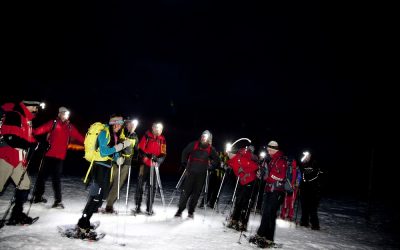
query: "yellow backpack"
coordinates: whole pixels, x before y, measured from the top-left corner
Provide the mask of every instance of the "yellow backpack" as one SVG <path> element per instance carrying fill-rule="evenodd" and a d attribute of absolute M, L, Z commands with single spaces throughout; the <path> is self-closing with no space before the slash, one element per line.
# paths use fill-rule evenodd
<path fill-rule="evenodd" d="M 84 141 L 84 158 L 88 161 L 92 163 L 94 161 L 106 161 L 110 158 L 107 156 L 102 158 L 98 149 L 97 140 L 98 135 L 101 131 L 106 129 L 107 126 L 104 124 L 99 122 L 95 122 L 90 126 L 88 131 L 86 134 Z"/>

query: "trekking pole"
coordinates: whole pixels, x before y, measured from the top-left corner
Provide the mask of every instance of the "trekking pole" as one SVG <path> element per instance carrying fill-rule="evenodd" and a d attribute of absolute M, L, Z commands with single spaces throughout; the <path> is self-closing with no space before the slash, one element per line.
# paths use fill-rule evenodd
<path fill-rule="evenodd" d="M 214 204 L 213 210 L 214 209 L 215 210 L 216 208 L 219 212 L 218 207 L 219 199 L 222 187 L 225 179 L 226 173 L 226 171 L 225 171 L 220 185 L 217 195 L 216 200 Z"/>
<path fill-rule="evenodd" d="M 159 164 L 157 163 L 155 163 L 155 170 L 157 181 L 157 182 L 159 188 L 162 201 L 163 206 L 165 209 L 165 201 L 164 197 L 163 190 L 160 177 L 159 170 Z"/>
<path fill-rule="evenodd" d="M 204 197 L 204 207 L 205 215 L 206 215 L 207 199 L 208 191 L 209 179 L 208 181 L 209 175 L 209 170 L 207 170 L 206 174 L 205 185 L 204 192 L 205 190 Z"/>
<path fill-rule="evenodd" d="M 118 211 L 119 213 L 120 207 L 120 189 L 121 185 L 120 181 L 121 177 L 121 165 L 123 164 L 124 160 L 124 158 L 123 157 L 119 157 L 117 160 L 118 170 L 118 183 L 117 190 L 117 203 Z M 117 235 L 117 244 L 122 245 L 123 247 L 124 243 L 118 243 L 119 227 L 119 222 L 118 224 L 119 218 L 118 213 L 117 214 Z M 124 225 L 125 227 L 125 224 Z"/>
<path fill-rule="evenodd" d="M 7 209 L 0 222 L 0 229 L 4 227 L 6 219 L 11 209 L 15 202 L 16 196 L 17 191 L 20 186 L 23 179 L 27 171 L 34 154 L 38 148 L 39 144 L 39 142 L 34 150 L 34 151 L 30 156 L 27 162 L 26 167 L 20 178 L 20 179 L 14 190 L 14 193 L 10 201 L 9 207 Z M 27 155 L 29 154 L 30 148 L 27 151 Z"/>
<path fill-rule="evenodd" d="M 44 151 L 39 165 L 37 177 L 35 181 L 35 185 L 34 183 L 31 199 L 29 201 L 29 207 L 26 214 L 28 217 L 33 201 L 34 198 L 32 197 L 35 195 L 37 184 L 39 177 L 39 176 L 41 173 L 41 171 L 45 155 L 45 153 L 48 151 Z"/>
<path fill-rule="evenodd" d="M 250 216 L 250 209 L 253 198 L 255 187 L 256 186 L 258 181 L 255 181 L 255 183 L 253 185 L 250 197 L 247 208 L 245 214 L 245 220 L 247 221 L 246 226 L 247 227 L 248 222 L 249 224 L 250 218 L 247 219 L 247 216 L 251 217 Z M 241 244 L 241 238 L 244 230 L 239 230 L 241 231 L 240 234 L 238 241 L 239 244 Z"/>
<path fill-rule="evenodd" d="M 154 182 L 154 164 L 152 161 L 150 169 L 150 185 L 149 192 L 150 190 L 149 199 L 149 212 L 148 210 L 149 215 L 151 215 L 153 211 L 153 198 Z"/>
<path fill-rule="evenodd" d="M 232 210 L 233 204 L 233 203 L 236 197 L 235 196 L 239 180 L 239 177 L 237 177 L 236 185 L 235 186 L 231 201 L 226 204 L 226 205 L 222 213 L 222 214 L 224 213 L 226 209 L 229 204 L 232 204 L 231 208 Z"/>
<path fill-rule="evenodd" d="M 176 192 L 180 187 L 186 175 L 185 176 L 186 172 L 186 168 L 185 168 L 179 180 L 178 181 L 178 182 L 172 195 L 172 197 L 168 205 L 168 207 L 170 206 L 174 198 Z"/>
<path fill-rule="evenodd" d="M 126 200 L 125 204 L 126 208 L 126 215 L 128 212 L 128 201 L 129 193 L 130 181 L 131 169 L 131 165 L 129 165 L 128 174 L 127 190 L 126 193 Z"/>

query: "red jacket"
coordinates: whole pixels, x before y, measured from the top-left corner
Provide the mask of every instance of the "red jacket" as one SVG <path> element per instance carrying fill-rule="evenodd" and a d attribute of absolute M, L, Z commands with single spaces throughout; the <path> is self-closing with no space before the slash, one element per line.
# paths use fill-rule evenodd
<path fill-rule="evenodd" d="M 284 191 L 284 186 L 286 175 L 287 167 L 287 163 L 281 151 L 277 151 L 274 155 L 272 155 L 270 163 L 268 165 L 268 175 L 266 175 L 265 179 L 266 183 L 265 190 L 267 192 L 280 191 Z"/>
<path fill-rule="evenodd" d="M 5 145 L 0 146 L 0 159 L 3 159 L 14 167 L 14 168 L 18 166 L 21 161 L 25 167 L 27 162 L 26 156 L 27 150 L 32 144 L 36 143 L 36 141 L 32 134 L 32 120 L 34 116 L 26 107 L 22 102 L 18 104 L 10 103 L 5 103 L 2 107 L 5 112 L 2 125 L 0 129 L 0 135 L 4 136 Z"/>
<path fill-rule="evenodd" d="M 258 169 L 258 164 L 256 163 L 257 157 L 252 154 L 251 151 L 244 149 L 240 149 L 236 155 L 229 160 L 227 162 L 228 166 L 230 166 L 233 170 L 236 176 L 239 177 L 239 181 L 241 185 L 245 185 L 253 181 L 257 178 L 256 174 Z"/>
<path fill-rule="evenodd" d="M 147 131 L 144 136 L 143 135 L 139 143 L 139 149 L 143 152 L 143 156 L 142 160 L 145 165 L 150 167 L 151 165 L 151 158 L 152 156 L 159 157 L 164 157 L 166 154 L 166 143 L 165 139 L 163 135 L 157 136 L 155 136 L 152 132 L 148 131 Z"/>
<path fill-rule="evenodd" d="M 51 120 L 39 127 L 33 130 L 35 135 L 39 135 L 48 133 L 48 141 L 50 144 L 50 149 L 46 153 L 46 157 L 51 157 L 63 160 L 65 160 L 68 146 L 71 137 L 76 140 L 83 145 L 84 138 L 78 131 L 70 122 L 69 119 L 62 123 L 61 119 L 57 118 L 56 120 Z M 55 121 L 55 126 L 53 125 Z"/>

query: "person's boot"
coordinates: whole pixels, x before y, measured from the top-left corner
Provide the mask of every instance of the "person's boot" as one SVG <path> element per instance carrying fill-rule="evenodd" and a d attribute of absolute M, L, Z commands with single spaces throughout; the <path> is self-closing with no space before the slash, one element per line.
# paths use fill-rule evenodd
<path fill-rule="evenodd" d="M 174 217 L 178 217 L 176 218 L 180 217 L 178 218 L 182 217 L 182 211 L 178 210 L 174 216 Z"/>
<path fill-rule="evenodd" d="M 188 218 L 193 219 L 194 219 L 194 213 L 193 212 L 189 212 L 188 214 Z"/>
<path fill-rule="evenodd" d="M 228 228 L 232 228 L 233 229 L 238 230 L 238 221 L 236 220 L 231 219 L 228 223 L 227 226 Z"/>
<path fill-rule="evenodd" d="M 53 205 L 52 204 L 52 208 L 64 209 L 65 208 L 62 202 L 60 201 L 55 201 Z"/>
<path fill-rule="evenodd" d="M 85 233 L 89 232 L 91 228 L 90 221 L 84 214 L 79 220 L 77 224 L 77 225 L 79 228 L 81 232 Z"/>
<path fill-rule="evenodd" d="M 115 209 L 114 211 L 113 206 L 106 206 L 105 211 L 105 213 L 109 213 L 110 214 L 115 212 Z"/>
<path fill-rule="evenodd" d="M 33 203 L 36 203 L 34 204 L 39 203 L 47 203 L 47 199 L 46 199 L 42 196 L 38 197 L 34 197 L 33 199 Z"/>

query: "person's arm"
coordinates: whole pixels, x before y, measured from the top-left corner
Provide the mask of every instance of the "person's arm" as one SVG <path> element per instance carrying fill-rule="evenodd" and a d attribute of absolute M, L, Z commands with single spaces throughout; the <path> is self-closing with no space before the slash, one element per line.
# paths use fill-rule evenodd
<path fill-rule="evenodd" d="M 54 124 L 54 120 L 51 120 L 49 121 L 35 129 L 33 129 L 33 134 L 37 136 L 38 135 L 40 135 L 45 134 L 50 132 Z"/>
<path fill-rule="evenodd" d="M 192 142 L 190 143 L 186 146 L 182 152 L 181 159 L 181 163 L 182 167 L 187 165 L 189 156 L 190 156 L 190 154 L 194 147 L 194 143 L 196 142 Z"/>
<path fill-rule="evenodd" d="M 100 155 L 103 157 L 111 155 L 117 152 L 116 148 L 114 147 L 109 147 L 108 144 L 108 140 L 106 136 L 106 130 L 105 132 L 104 130 L 100 132 L 97 139 L 98 141 Z"/>
<path fill-rule="evenodd" d="M 71 125 L 71 138 L 73 138 L 73 139 L 78 141 L 80 144 L 84 144 L 84 136 L 77 130 L 75 126 Z"/>

